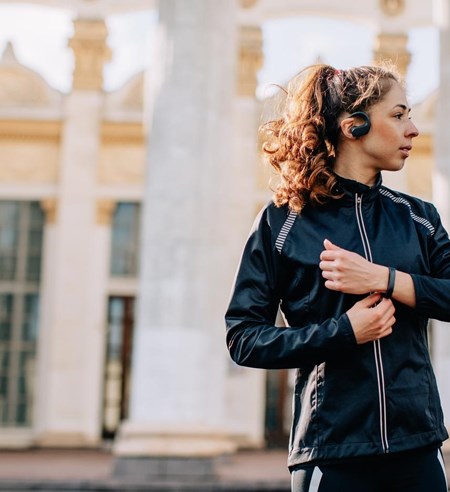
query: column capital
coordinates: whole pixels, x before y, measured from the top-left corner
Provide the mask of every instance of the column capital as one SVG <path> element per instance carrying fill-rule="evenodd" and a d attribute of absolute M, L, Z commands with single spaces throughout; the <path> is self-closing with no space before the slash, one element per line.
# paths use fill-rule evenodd
<path fill-rule="evenodd" d="M 380 6 L 382 11 L 387 15 L 391 16 L 395 16 L 400 14 L 404 11 L 405 7 L 405 0 L 379 0 Z"/>
<path fill-rule="evenodd" d="M 55 224 L 57 219 L 58 202 L 56 198 L 45 198 L 40 201 L 40 205 L 45 214 L 45 219 L 47 224 Z"/>
<path fill-rule="evenodd" d="M 73 89 L 84 90 L 101 90 L 103 86 L 103 73 L 104 63 L 111 58 L 111 49 L 106 45 L 107 35 L 107 28 L 104 20 L 80 19 L 74 20 L 74 34 L 69 42 L 69 46 L 73 49 L 75 60 L 75 67 L 73 75 Z"/>
<path fill-rule="evenodd" d="M 373 54 L 374 56 L 374 62 L 377 64 L 386 61 L 390 61 L 396 65 L 402 77 L 405 77 L 406 75 L 411 58 L 411 53 L 407 50 L 408 36 L 406 33 L 392 33 L 382 32 L 377 35 Z"/>
<path fill-rule="evenodd" d="M 257 85 L 257 72 L 262 67 L 263 61 L 262 38 L 262 32 L 260 26 L 241 26 L 239 29 L 239 51 L 237 93 L 240 96 L 252 96 L 254 97 Z"/>
<path fill-rule="evenodd" d="M 96 225 L 104 225 L 111 226 L 112 222 L 112 219 L 117 203 L 115 200 L 109 199 L 97 199 L 96 204 Z"/>
<path fill-rule="evenodd" d="M 257 0 L 239 0 L 239 3 L 242 8 L 247 9 L 253 7 L 259 1 Z"/>

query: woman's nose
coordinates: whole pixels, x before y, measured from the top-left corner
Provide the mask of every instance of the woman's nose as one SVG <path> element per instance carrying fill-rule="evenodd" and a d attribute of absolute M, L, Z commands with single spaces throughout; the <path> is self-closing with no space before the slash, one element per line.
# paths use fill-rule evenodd
<path fill-rule="evenodd" d="M 413 138 L 419 135 L 419 131 L 411 119 L 407 130 L 407 136 L 410 136 L 408 137 Z"/>

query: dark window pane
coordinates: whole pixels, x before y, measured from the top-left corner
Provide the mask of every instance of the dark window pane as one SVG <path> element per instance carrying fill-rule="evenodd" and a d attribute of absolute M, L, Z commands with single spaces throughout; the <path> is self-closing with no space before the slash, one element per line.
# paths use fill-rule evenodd
<path fill-rule="evenodd" d="M 18 246 L 18 235 L 20 202 L 14 202 L 2 201 L 0 209 L 0 249 L 12 251 Z"/>
<path fill-rule="evenodd" d="M 42 250 L 43 227 L 44 223 L 44 215 L 39 204 L 35 202 L 30 204 L 30 215 L 27 246 L 27 256 L 26 279 L 32 281 L 38 281 L 40 278 L 40 274 Z"/>
<path fill-rule="evenodd" d="M 3 254 L 0 258 L 0 280 L 13 280 L 16 274 L 17 260 L 17 256 L 8 254 Z"/>
<path fill-rule="evenodd" d="M 0 426 L 32 426 L 31 420 L 35 379 L 35 355 L 38 332 L 39 308 L 39 285 L 42 251 L 42 245 L 44 221 L 41 209 L 37 202 L 10 202 L 0 201 L 0 284 L 3 290 L 0 296 Z"/>
<path fill-rule="evenodd" d="M 12 294 L 0 294 L 0 341 L 8 341 L 11 339 L 12 329 L 13 307 L 13 298 Z"/>
<path fill-rule="evenodd" d="M 8 378 L 6 377 L 0 377 L 0 401 L 2 397 L 5 397 L 6 399 L 8 388 Z"/>
<path fill-rule="evenodd" d="M 17 405 L 16 410 L 16 417 L 15 421 L 16 425 L 23 426 L 29 424 L 30 424 L 30 420 L 28 417 L 28 406 L 27 402 L 21 402 Z"/>
<path fill-rule="evenodd" d="M 9 366 L 9 352 L 1 349 L 0 354 L 0 377 L 5 376 L 6 376 Z"/>
<path fill-rule="evenodd" d="M 36 294 L 29 294 L 25 296 L 24 303 L 23 325 L 22 330 L 22 341 L 31 341 L 36 342 L 38 333 L 39 305 L 39 296 Z"/>
<path fill-rule="evenodd" d="M 15 425 L 31 424 L 31 419 L 30 415 L 32 406 L 35 370 L 35 352 L 21 352 L 20 355 L 19 376 L 17 380 L 17 394 L 18 396 L 17 401 Z"/>
<path fill-rule="evenodd" d="M 19 377 L 18 382 L 18 390 L 19 396 L 22 396 L 27 394 L 26 384 L 26 380 L 25 377 Z"/>
<path fill-rule="evenodd" d="M 7 399 L 5 398 L 0 397 L 0 423 L 4 425 L 8 423 L 8 410 Z"/>
<path fill-rule="evenodd" d="M 112 241 L 110 271 L 111 275 L 116 276 L 136 276 L 138 268 L 138 245 L 140 225 L 140 205 L 135 203 L 119 203 L 114 214 L 112 229 Z"/>
<path fill-rule="evenodd" d="M 119 298 L 110 298 L 109 313 L 108 338 L 108 358 L 111 360 L 120 360 L 122 348 L 122 330 L 124 313 L 123 312 L 123 299 Z"/>
<path fill-rule="evenodd" d="M 20 355 L 19 376 L 24 377 L 27 381 L 31 382 L 34 375 L 35 369 L 35 351 L 22 351 Z M 30 392 L 31 393 L 31 388 Z"/>
<path fill-rule="evenodd" d="M 17 252 L 19 241 L 19 202 L 1 202 L 0 211 L 0 280 L 12 280 L 15 276 L 17 264 Z"/>

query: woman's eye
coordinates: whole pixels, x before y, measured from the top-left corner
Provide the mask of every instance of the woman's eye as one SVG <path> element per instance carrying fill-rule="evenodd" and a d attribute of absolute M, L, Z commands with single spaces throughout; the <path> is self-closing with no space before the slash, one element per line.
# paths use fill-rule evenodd
<path fill-rule="evenodd" d="M 402 118 L 403 114 L 401 113 L 394 115 L 394 117 L 400 120 Z"/>

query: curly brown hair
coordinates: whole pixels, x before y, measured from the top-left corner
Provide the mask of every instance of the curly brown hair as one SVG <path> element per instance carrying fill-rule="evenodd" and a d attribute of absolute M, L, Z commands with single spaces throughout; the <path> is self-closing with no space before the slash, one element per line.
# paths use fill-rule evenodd
<path fill-rule="evenodd" d="M 320 64 L 309 67 L 299 73 L 289 84 L 286 92 L 285 110 L 281 117 L 263 124 L 260 129 L 264 136 L 263 151 L 268 161 L 280 177 L 280 182 L 276 188 L 273 199 L 276 206 L 287 205 L 299 214 L 307 203 L 314 204 L 322 204 L 331 198 L 339 198 L 334 190 L 336 186 L 336 177 L 332 170 L 333 163 L 339 139 L 339 117 L 344 113 L 352 113 L 356 111 L 366 111 L 385 96 L 394 81 L 400 83 L 400 78 L 392 66 L 363 66 L 340 71 L 329 65 Z"/>

